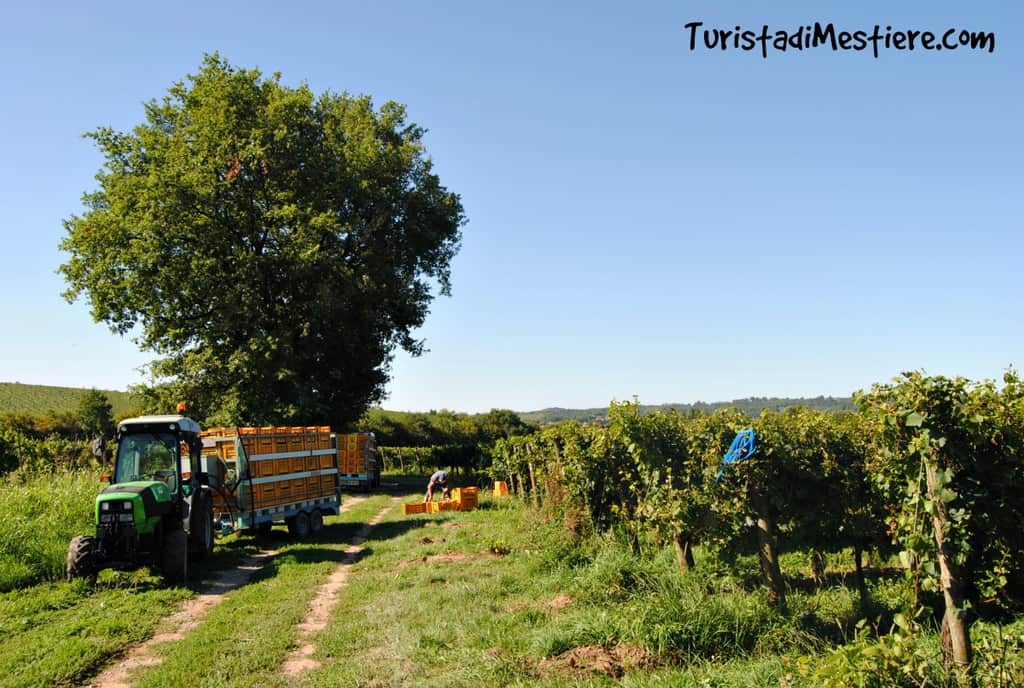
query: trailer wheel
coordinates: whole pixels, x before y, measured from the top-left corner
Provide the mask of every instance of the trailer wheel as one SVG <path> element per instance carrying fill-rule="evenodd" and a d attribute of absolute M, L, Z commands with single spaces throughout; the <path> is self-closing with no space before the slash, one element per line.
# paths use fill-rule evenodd
<path fill-rule="evenodd" d="M 266 535 L 272 532 L 273 525 L 273 521 L 263 521 L 257 524 L 256 531 L 261 535 Z"/>
<path fill-rule="evenodd" d="M 71 540 L 68 550 L 66 566 L 66 576 L 69 581 L 78 578 L 86 578 L 94 585 L 98 574 L 95 558 L 96 543 L 94 536 L 77 536 Z"/>
<path fill-rule="evenodd" d="M 288 529 L 290 534 L 295 538 L 300 540 L 305 538 L 309 535 L 310 529 L 310 523 L 309 514 L 304 511 L 300 511 L 296 514 L 287 520 Z"/>
<path fill-rule="evenodd" d="M 317 534 L 322 530 L 324 523 L 323 514 L 319 509 L 315 509 L 310 513 L 309 520 L 309 529 L 312 534 Z"/>
<path fill-rule="evenodd" d="M 167 533 L 161 555 L 161 571 L 166 582 L 172 584 L 184 582 L 187 578 L 188 560 L 188 535 L 182 530 L 175 530 Z"/>

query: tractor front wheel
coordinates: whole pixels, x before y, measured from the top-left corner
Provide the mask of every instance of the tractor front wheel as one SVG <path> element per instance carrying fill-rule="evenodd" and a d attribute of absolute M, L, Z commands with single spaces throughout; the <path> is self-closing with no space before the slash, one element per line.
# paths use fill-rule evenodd
<path fill-rule="evenodd" d="M 98 572 L 96 562 L 96 544 L 94 536 L 76 536 L 69 544 L 66 567 L 66 576 L 69 581 L 78 578 L 87 578 L 91 583 L 95 583 Z"/>
<path fill-rule="evenodd" d="M 164 579 L 170 584 L 183 583 L 187 579 L 188 557 L 188 535 L 182 530 L 174 530 L 166 534 L 164 546 L 161 556 L 161 569 Z"/>

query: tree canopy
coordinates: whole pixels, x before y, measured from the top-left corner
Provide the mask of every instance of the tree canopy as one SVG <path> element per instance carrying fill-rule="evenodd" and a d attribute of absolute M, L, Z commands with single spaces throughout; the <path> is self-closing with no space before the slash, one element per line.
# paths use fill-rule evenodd
<path fill-rule="evenodd" d="M 115 426 L 111 403 L 104 393 L 95 389 L 91 389 L 82 396 L 75 415 L 81 428 L 89 437 L 97 438 L 108 438 L 113 435 Z"/>
<path fill-rule="evenodd" d="M 215 423 L 340 423 L 356 419 L 368 404 L 381 400 L 395 349 L 421 355 L 424 344 L 412 335 L 424 321 L 435 293 L 450 294 L 450 263 L 459 247 L 465 217 L 459 197 L 442 186 L 423 145 L 424 129 L 407 121 L 405 107 L 390 101 L 375 109 L 370 97 L 326 92 L 316 96 L 305 83 L 293 89 L 255 70 L 236 68 L 216 54 L 206 56 L 199 72 L 172 86 L 161 100 L 145 103 L 145 121 L 126 133 L 103 127 L 88 133 L 104 157 L 98 189 L 84 196 L 85 213 L 67 218 L 61 248 L 71 256 L 60 268 L 68 286 L 65 296 L 70 302 L 86 295 L 94 319 L 107 323 L 115 333 L 134 335 L 141 348 L 154 352 L 149 400 L 165 410 L 176 400 L 188 400 L 192 414 Z"/>

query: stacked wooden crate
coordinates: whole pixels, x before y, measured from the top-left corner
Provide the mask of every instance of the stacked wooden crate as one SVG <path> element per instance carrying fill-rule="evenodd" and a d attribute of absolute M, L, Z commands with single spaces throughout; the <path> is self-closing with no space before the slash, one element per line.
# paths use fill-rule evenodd
<path fill-rule="evenodd" d="M 337 467 L 331 432 L 329 426 L 286 427 L 264 426 L 266 427 L 212 428 L 202 433 L 204 440 L 203 454 L 219 456 L 227 465 L 229 479 L 234 476 L 238 499 L 246 502 L 245 508 L 261 508 L 331 495 L 337 490 Z M 245 455 L 244 465 L 238 461 L 238 447 L 240 443 Z"/>
<path fill-rule="evenodd" d="M 459 504 L 459 510 L 464 511 L 469 511 L 478 507 L 478 488 L 474 487 L 468 487 L 464 488 L 453 488 L 452 500 Z"/>
<path fill-rule="evenodd" d="M 374 437 L 369 433 L 337 434 L 338 462 L 339 472 L 344 475 L 365 475 L 374 471 L 376 459 Z"/>

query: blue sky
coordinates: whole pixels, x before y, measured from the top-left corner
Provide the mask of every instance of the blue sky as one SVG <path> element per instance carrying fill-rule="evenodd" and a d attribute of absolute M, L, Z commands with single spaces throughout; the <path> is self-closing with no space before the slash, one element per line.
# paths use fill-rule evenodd
<path fill-rule="evenodd" d="M 287 10 L 273 2 L 155 5 L 132 3 L 10 5 L 0 28 L 0 54 L 6 78 L 0 103 L 1 310 L 0 381 L 121 389 L 142 379 L 137 369 L 150 357 L 90 319 L 86 303 L 66 304 L 61 297 L 61 220 L 78 211 L 102 159 L 81 134 L 103 124 L 126 130 L 142 120 L 142 104 L 198 68 L 204 52 L 218 51 L 235 65 L 281 72 L 284 82 L 405 102 L 411 120 L 429 129 L 426 145 L 444 185 L 461 195 L 469 220 L 453 271 L 453 297 L 437 299 L 421 332 L 430 352 L 417 359 L 397 355 L 386 408 L 413 410 L 600 406 L 636 395 L 645 403 L 709 401 L 751 396 L 845 395 L 908 370 L 997 379 L 1010 364 L 1020 366 L 1024 329 L 1022 272 L 1024 11 L 1006 2 L 856 3 L 786 2 L 517 3 L 411 2 L 303 2 Z M 769 54 L 689 49 L 688 21 L 711 27 L 788 30 L 819 20 L 849 31 L 885 27 L 942 32 L 949 28 L 995 32 L 996 52 L 882 51 L 881 55 L 823 50 Z"/>

